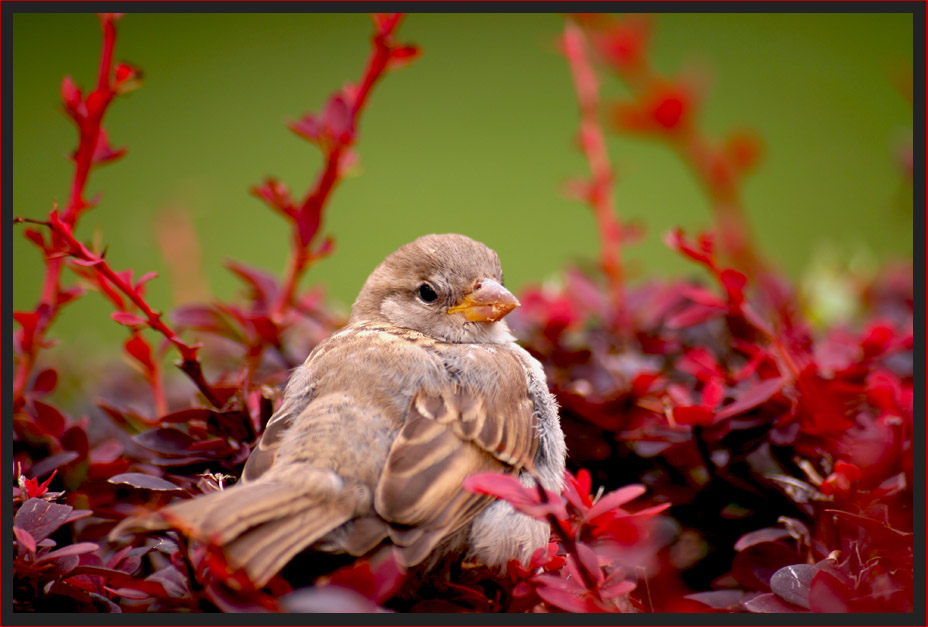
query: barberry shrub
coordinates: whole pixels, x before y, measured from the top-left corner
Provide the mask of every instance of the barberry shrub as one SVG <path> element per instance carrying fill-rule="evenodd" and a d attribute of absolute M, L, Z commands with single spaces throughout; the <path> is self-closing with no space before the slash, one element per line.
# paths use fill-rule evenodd
<path fill-rule="evenodd" d="M 314 262 L 334 252 L 333 240 L 321 231 L 327 202 L 355 158 L 359 121 L 379 80 L 419 56 L 418 47 L 396 41 L 402 14 L 374 14 L 370 54 L 359 79 L 332 94 L 320 113 L 308 113 L 288 127 L 323 152 L 322 170 L 302 196 L 271 176 L 251 190 L 290 225 L 290 259 L 283 278 L 234 261 L 227 265 L 247 290 L 240 303 L 203 299 L 162 314 L 146 300 L 145 284 L 156 277 L 110 266 L 103 247 L 79 241 L 74 228 L 95 203 L 83 195 L 92 171 L 126 156 L 126 148 L 113 149 L 102 122 L 112 103 L 141 84 L 141 70 L 113 60 L 120 14 L 99 14 L 104 44 L 96 84 L 84 91 L 68 76 L 61 83 L 61 100 L 79 135 L 70 197 L 43 220 L 19 217 L 25 236 L 42 251 L 46 274 L 36 307 L 14 313 L 13 438 L 13 606 L 15 611 L 180 611 L 671 612 L 909 612 L 913 611 L 913 291 L 911 263 L 889 266 L 873 277 L 852 277 L 859 318 L 851 325 L 813 326 L 798 292 L 758 250 L 745 219 L 740 187 L 762 153 L 761 139 L 741 130 L 715 142 L 699 127 L 698 100 L 687 83 L 657 73 L 647 57 L 651 23 L 646 17 L 568 16 L 560 44 L 573 78 L 580 110 L 579 144 L 591 176 L 568 186 L 571 195 L 589 204 L 599 229 L 599 263 L 587 269 L 566 268 L 558 282 L 524 290 L 511 324 L 521 343 L 541 361 L 558 402 L 571 456 L 561 494 L 493 473 L 471 476 L 464 488 L 508 501 L 520 511 L 551 524 L 551 540 L 524 564 L 512 560 L 503 573 L 465 562 L 443 573 L 403 572 L 389 551 L 356 560 L 310 556 L 260 589 L 226 564 L 220 552 L 170 532 L 114 541 L 107 534 L 119 521 L 234 482 L 275 407 L 288 369 L 345 320 L 326 306 L 319 290 L 299 291 L 300 279 Z M 706 280 L 627 280 L 621 250 L 634 241 L 635 229 L 621 221 L 612 202 L 615 178 L 605 147 L 606 132 L 631 133 L 668 144 L 696 174 L 714 207 L 713 230 L 694 235 L 675 230 L 665 235 L 665 244 L 701 269 Z M 94 291 L 113 305 L 112 319 L 128 331 L 122 350 L 131 370 L 118 374 L 103 390 L 85 390 L 105 419 L 92 422 L 50 402 L 60 374 L 55 364 L 51 327 L 68 303 Z M 631 95 L 619 102 L 603 103 L 598 92 L 600 72 L 625 82 Z M 173 351 L 184 380 L 165 378 L 164 357 Z M 65 272 L 80 277 L 79 287 L 64 287 Z"/>

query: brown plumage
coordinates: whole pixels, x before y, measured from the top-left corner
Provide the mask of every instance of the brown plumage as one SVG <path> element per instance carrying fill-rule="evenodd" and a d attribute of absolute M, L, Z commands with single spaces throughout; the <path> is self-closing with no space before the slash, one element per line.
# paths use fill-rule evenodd
<path fill-rule="evenodd" d="M 124 522 L 113 533 L 175 527 L 195 538 L 221 546 L 231 565 L 244 568 L 255 583 L 262 586 L 300 551 L 307 549 L 363 555 L 385 542 L 394 544 L 404 565 L 431 564 L 448 555 L 465 555 L 492 566 L 504 566 L 512 557 L 525 560 L 549 538 L 547 526 L 513 511 L 509 504 L 462 490 L 462 480 L 476 472 L 497 471 L 520 475 L 528 486 L 532 473 L 549 489 L 560 489 L 566 452 L 555 401 L 548 391 L 540 364 L 516 344 L 502 318 L 519 303 L 502 285 L 502 274 L 496 252 L 460 234 L 423 236 L 388 256 L 368 278 L 353 307 L 349 324 L 316 347 L 290 378 L 282 403 L 247 462 L 241 482 L 224 490 L 171 505 L 156 515 Z"/>

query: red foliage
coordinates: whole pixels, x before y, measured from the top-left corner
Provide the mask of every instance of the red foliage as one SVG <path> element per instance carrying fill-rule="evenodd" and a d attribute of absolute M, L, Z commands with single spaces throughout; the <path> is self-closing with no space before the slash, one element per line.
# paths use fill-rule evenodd
<path fill-rule="evenodd" d="M 359 81 L 332 94 L 319 114 L 307 114 L 289 127 L 323 151 L 323 169 L 302 199 L 272 177 L 251 191 L 291 225 L 291 258 L 283 278 L 233 261 L 226 265 L 245 285 L 245 301 L 186 304 L 164 316 L 146 301 L 145 284 L 155 276 L 112 269 L 102 252 L 75 239 L 76 220 L 91 206 L 82 196 L 91 169 L 125 154 L 110 145 L 101 121 L 111 101 L 139 85 L 139 69 L 112 61 L 118 14 L 102 14 L 103 49 L 97 86 L 86 95 L 67 77 L 60 88 L 65 111 L 79 129 L 71 197 L 63 210 L 23 232 L 43 253 L 46 269 L 41 299 L 33 310 L 13 312 L 19 327 L 14 335 L 14 609 L 18 611 L 228 611 L 695 612 L 904 612 L 913 609 L 913 293 L 911 264 L 859 281 L 860 318 L 852 324 L 814 329 L 796 296 L 758 257 L 743 221 L 738 191 L 742 178 L 757 164 L 762 146 L 752 134 L 738 131 L 715 146 L 698 132 L 698 93 L 687 83 L 658 76 L 646 55 L 652 25 L 645 17 L 574 16 L 561 41 L 575 80 L 581 115 L 580 141 L 592 179 L 573 187 L 592 206 L 600 234 L 601 264 L 590 274 L 567 268 L 561 287 L 528 288 L 510 319 L 522 344 L 541 361 L 560 406 L 572 464 L 561 495 L 495 473 L 469 477 L 466 488 L 501 499 L 552 526 L 551 540 L 524 565 L 512 560 L 503 573 L 467 562 L 439 572 L 403 571 L 388 550 L 356 560 L 313 556 L 311 564 L 287 568 L 260 591 L 240 572 L 231 572 L 219 551 L 172 534 L 141 536 L 125 547 L 105 539 L 122 518 L 160 508 L 172 499 L 216 490 L 237 475 L 275 407 L 287 370 L 343 322 L 324 307 L 321 290 L 297 290 L 308 265 L 334 252 L 333 241 L 321 235 L 325 205 L 354 157 L 360 118 L 374 85 L 384 73 L 417 57 L 418 48 L 393 41 L 400 14 L 375 14 L 371 55 Z M 668 142 L 701 178 L 716 206 L 716 234 L 667 233 L 667 245 L 705 270 L 709 283 L 681 280 L 626 284 L 619 254 L 630 230 L 613 215 L 611 166 L 605 153 L 596 75 L 586 52 L 587 41 L 632 90 L 631 99 L 612 108 L 620 127 Z M 96 405 L 64 410 L 51 403 L 59 384 L 59 367 L 37 368 L 39 353 L 52 345 L 47 330 L 62 308 L 85 291 L 60 284 L 65 267 L 114 305 L 112 319 L 130 332 L 121 349 L 133 372 L 102 377 Z M 178 365 L 199 393 L 166 377 L 159 364 L 172 348 L 181 356 Z M 151 329 L 164 339 L 157 345 L 145 334 Z"/>

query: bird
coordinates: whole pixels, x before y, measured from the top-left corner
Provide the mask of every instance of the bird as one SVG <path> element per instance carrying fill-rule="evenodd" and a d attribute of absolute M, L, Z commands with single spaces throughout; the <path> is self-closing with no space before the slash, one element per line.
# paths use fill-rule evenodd
<path fill-rule="evenodd" d="M 504 318 L 521 303 L 505 286 L 498 254 L 484 244 L 458 233 L 424 235 L 390 253 L 367 278 L 354 302 L 348 324 L 318 344 L 291 374 L 279 405 L 248 458 L 239 481 L 223 489 L 173 503 L 153 513 L 122 521 L 109 536 L 172 528 L 221 550 L 230 568 L 243 569 L 256 587 L 264 586 L 296 556 L 307 550 L 363 556 L 390 544 L 401 566 L 430 569 L 448 558 L 472 560 L 502 570 L 512 558 L 527 563 L 534 551 L 549 542 L 548 524 L 518 512 L 508 502 L 465 490 L 461 482 L 474 473 L 497 472 L 518 477 L 522 484 L 560 492 L 563 486 L 566 450 L 556 399 L 549 391 L 542 365 L 517 343 Z"/>

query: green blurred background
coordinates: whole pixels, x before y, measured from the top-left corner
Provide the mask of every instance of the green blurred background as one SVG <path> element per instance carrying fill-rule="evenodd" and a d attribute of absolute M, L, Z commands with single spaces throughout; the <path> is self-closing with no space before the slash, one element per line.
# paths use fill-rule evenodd
<path fill-rule="evenodd" d="M 587 174 L 585 161 L 573 146 L 578 110 L 567 65 L 553 44 L 564 23 L 559 14 L 411 14 L 401 25 L 398 40 L 420 44 L 424 55 L 411 66 L 387 75 L 375 90 L 360 126 L 360 176 L 344 181 L 329 203 L 324 230 L 335 237 L 338 252 L 310 270 L 302 285 L 325 284 L 332 302 L 348 307 L 370 270 L 390 251 L 424 233 L 456 231 L 480 239 L 500 252 L 508 283 L 516 288 L 554 276 L 568 262 L 596 257 L 597 238 L 590 210 L 560 194 L 566 179 Z M 78 236 L 105 241 L 113 268 L 162 273 L 147 289 L 154 308 L 171 309 L 175 293 L 155 232 L 167 211 L 188 214 L 201 241 L 203 273 L 213 295 L 233 299 L 242 287 L 221 262 L 233 258 L 282 276 L 289 248 L 287 225 L 247 191 L 271 174 L 302 196 L 322 164 L 318 151 L 285 128 L 284 123 L 321 108 L 330 93 L 362 74 L 373 25 L 366 14 L 128 14 L 120 21 L 116 57 L 143 68 L 143 88 L 114 102 L 105 121 L 113 147 L 129 146 L 127 158 L 92 173 L 87 198 L 102 193 L 100 205 L 81 219 Z M 765 159 L 744 187 L 744 199 L 762 251 L 795 278 L 827 248 L 840 258 L 869 257 L 875 261 L 912 255 L 911 204 L 894 151 L 911 134 L 912 108 L 893 81 L 911 62 L 913 21 L 909 14 L 663 14 L 656 16 L 650 57 L 659 71 L 673 74 L 692 64 L 710 71 L 713 81 L 701 113 L 702 127 L 715 139 L 736 127 L 753 128 L 765 141 Z M 13 15 L 13 214 L 42 219 L 55 199 L 66 203 L 72 172 L 65 155 L 76 147 L 76 132 L 59 108 L 59 82 L 68 73 L 85 89 L 95 81 L 100 43 L 98 19 L 90 14 L 19 14 Z M 694 232 L 710 225 L 710 205 L 689 170 L 662 144 L 609 134 L 608 147 L 619 177 L 615 200 L 622 220 L 640 220 L 648 227 L 644 240 L 624 253 L 639 278 L 693 271 L 662 244 L 659 236 L 675 225 Z M 50 333 L 88 351 L 113 350 L 126 332 L 109 319 L 110 306 L 94 293 L 67 308 Z M 43 273 L 41 257 L 14 227 L 13 306 L 18 309 L 35 307 Z M 628 93 L 616 78 L 602 76 L 604 97 Z"/>

